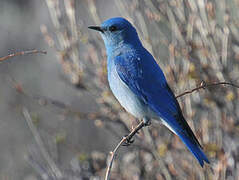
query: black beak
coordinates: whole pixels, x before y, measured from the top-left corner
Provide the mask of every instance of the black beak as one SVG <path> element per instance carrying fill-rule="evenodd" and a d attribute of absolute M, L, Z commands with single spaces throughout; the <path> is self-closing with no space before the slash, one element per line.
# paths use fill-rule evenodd
<path fill-rule="evenodd" d="M 102 32 L 103 33 L 104 33 L 103 29 L 101 27 L 97 26 L 90 26 L 87 28 L 91 29 Z"/>

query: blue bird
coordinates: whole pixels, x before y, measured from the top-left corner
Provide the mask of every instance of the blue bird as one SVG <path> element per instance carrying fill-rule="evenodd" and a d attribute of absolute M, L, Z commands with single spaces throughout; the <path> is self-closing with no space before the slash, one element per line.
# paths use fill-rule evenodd
<path fill-rule="evenodd" d="M 126 19 L 119 17 L 112 18 L 105 21 L 99 26 L 91 26 L 88 28 L 99 31 L 104 41 L 107 53 L 107 61 L 108 79 L 109 85 L 114 95 L 119 102 L 126 110 L 137 118 L 143 120 L 145 124 L 149 124 L 151 119 L 155 119 L 160 121 L 173 132 L 180 137 L 183 142 L 196 158 L 203 168 L 204 162 L 210 163 L 208 159 L 204 153 L 200 144 L 189 126 L 183 116 L 180 106 L 168 84 L 164 75 L 161 69 L 152 56 L 143 46 L 134 27 Z"/>

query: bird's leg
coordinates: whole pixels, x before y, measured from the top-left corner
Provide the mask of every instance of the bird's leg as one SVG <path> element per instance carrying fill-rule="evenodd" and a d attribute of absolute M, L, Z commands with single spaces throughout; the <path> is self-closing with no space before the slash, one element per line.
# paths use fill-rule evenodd
<path fill-rule="evenodd" d="M 126 138 L 125 143 L 124 141 L 123 146 L 127 146 L 131 145 L 134 141 L 135 140 L 131 138 L 133 137 L 129 137 L 129 135 L 125 135 L 124 138 Z"/>
<path fill-rule="evenodd" d="M 131 122 L 131 131 L 133 131 L 135 127 L 136 123 L 137 123 L 141 122 L 139 121 L 135 118 L 133 118 L 133 120 Z M 139 132 L 135 133 L 138 134 L 139 134 Z"/>
<path fill-rule="evenodd" d="M 132 132 L 134 130 L 134 126 L 132 124 L 131 128 Z M 139 132 L 136 132 L 136 134 L 139 134 Z"/>
<path fill-rule="evenodd" d="M 145 126 L 150 126 L 151 124 L 151 120 L 149 118 L 145 117 L 144 119 L 143 117 L 144 126 L 147 127 Z"/>
<path fill-rule="evenodd" d="M 145 126 L 145 121 L 141 121 L 128 135 L 127 135 L 123 137 L 127 139 L 125 141 L 123 145 L 124 146 L 128 146 L 134 142 L 134 140 L 132 140 L 133 136 L 141 129 Z"/>

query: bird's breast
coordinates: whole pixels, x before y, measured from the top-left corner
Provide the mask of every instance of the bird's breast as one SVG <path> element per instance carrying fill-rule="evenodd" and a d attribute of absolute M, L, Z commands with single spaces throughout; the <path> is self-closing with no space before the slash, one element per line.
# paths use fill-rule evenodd
<path fill-rule="evenodd" d="M 141 119 L 147 116 L 148 112 L 148 108 L 146 104 L 130 90 L 128 86 L 122 81 L 117 72 L 115 67 L 114 62 L 110 62 L 113 64 L 108 64 L 108 77 L 109 85 L 114 95 L 119 102 L 126 110 L 127 111 L 136 117 Z"/>

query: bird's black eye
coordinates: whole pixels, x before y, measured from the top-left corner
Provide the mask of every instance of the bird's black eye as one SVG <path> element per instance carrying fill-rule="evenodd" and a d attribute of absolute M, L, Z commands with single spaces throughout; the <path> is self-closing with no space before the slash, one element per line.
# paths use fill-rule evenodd
<path fill-rule="evenodd" d="M 109 32 L 110 30 L 112 32 L 117 30 L 116 26 L 110 26 L 109 28 Z"/>

